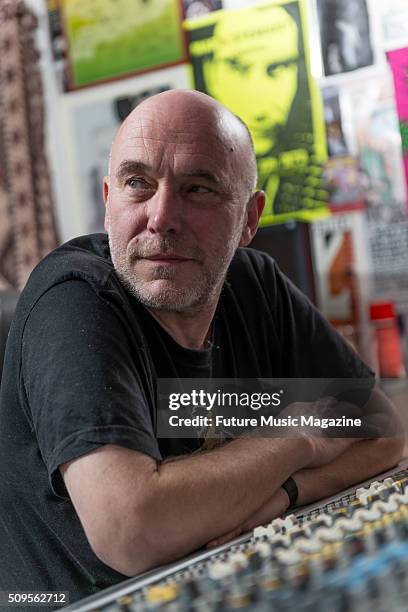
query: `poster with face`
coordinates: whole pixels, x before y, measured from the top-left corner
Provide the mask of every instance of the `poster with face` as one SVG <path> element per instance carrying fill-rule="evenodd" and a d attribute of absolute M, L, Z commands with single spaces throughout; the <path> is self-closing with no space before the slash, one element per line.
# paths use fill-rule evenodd
<path fill-rule="evenodd" d="M 374 61 L 374 55 L 371 40 L 371 32 L 368 9 L 366 0 L 317 0 L 317 6 L 324 70 L 326 76 L 347 72 L 372 65 Z"/>
<path fill-rule="evenodd" d="M 289 218 L 312 219 L 326 211 L 326 194 L 322 188 L 322 163 L 327 157 L 326 143 L 321 99 L 311 75 L 306 26 L 306 2 L 302 0 L 287 2 L 272 0 L 265 3 L 237 10 L 219 11 L 197 20 L 186 22 L 195 88 L 216 98 L 246 123 L 253 138 L 258 167 L 258 186 L 267 192 L 267 204 L 260 224 L 284 221 Z"/>

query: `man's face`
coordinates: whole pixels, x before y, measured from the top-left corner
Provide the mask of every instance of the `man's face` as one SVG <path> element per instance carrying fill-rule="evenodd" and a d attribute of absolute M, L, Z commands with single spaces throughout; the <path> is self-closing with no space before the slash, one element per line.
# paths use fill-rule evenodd
<path fill-rule="evenodd" d="M 245 220 L 246 204 L 249 198 L 247 189 L 243 189 L 238 166 L 213 124 L 200 118 L 177 116 L 177 110 L 172 114 L 139 110 L 136 118 L 131 119 L 116 139 L 112 152 L 109 194 L 105 191 L 108 196 L 105 226 L 109 233 L 112 260 L 119 276 L 127 288 L 148 308 L 183 311 L 197 307 L 217 298 L 231 259 L 240 241 Z"/>
<path fill-rule="evenodd" d="M 298 32 L 295 22 L 282 7 L 271 7 L 259 13 L 262 19 L 253 11 L 247 15 L 246 19 L 239 18 L 239 11 L 228 16 L 215 27 L 214 38 L 219 42 L 213 60 L 209 62 L 205 74 L 209 87 L 209 93 L 244 120 L 252 133 L 256 154 L 263 155 L 272 149 L 276 140 L 276 127 L 285 125 L 297 90 L 298 66 Z"/>

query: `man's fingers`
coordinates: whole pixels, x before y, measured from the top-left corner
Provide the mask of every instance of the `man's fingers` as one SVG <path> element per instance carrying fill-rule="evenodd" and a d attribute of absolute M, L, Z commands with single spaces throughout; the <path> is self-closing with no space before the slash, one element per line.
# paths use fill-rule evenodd
<path fill-rule="evenodd" d="M 215 539 L 207 543 L 206 547 L 207 549 L 216 547 L 228 542 L 229 541 L 239 536 L 242 532 L 242 528 L 236 528 L 238 529 L 232 531 L 225 535 Z"/>

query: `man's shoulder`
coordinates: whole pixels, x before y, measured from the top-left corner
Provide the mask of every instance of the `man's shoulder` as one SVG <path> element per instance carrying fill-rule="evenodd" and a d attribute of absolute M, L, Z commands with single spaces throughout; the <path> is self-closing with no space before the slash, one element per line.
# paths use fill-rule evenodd
<path fill-rule="evenodd" d="M 64 270 L 69 269 L 90 272 L 94 271 L 107 273 L 112 271 L 113 267 L 111 260 L 107 235 L 102 233 L 95 233 L 77 237 L 66 242 L 52 251 L 39 263 L 33 272 L 37 272 L 43 268 L 52 268 L 56 266 L 64 266 Z"/>
<path fill-rule="evenodd" d="M 113 265 L 111 261 L 107 236 L 101 233 L 81 236 L 73 239 L 63 244 L 52 251 L 36 266 L 31 275 L 27 284 L 27 288 L 39 285 L 46 285 L 51 286 L 65 280 L 88 280 L 92 282 L 104 284 L 113 271 Z"/>
<path fill-rule="evenodd" d="M 276 275 L 276 262 L 269 254 L 252 248 L 239 247 L 236 251 L 230 265 L 228 272 L 228 280 L 233 282 L 235 279 L 242 282 L 243 278 L 262 280 Z"/>
<path fill-rule="evenodd" d="M 111 283 L 118 283 L 115 277 L 113 265 L 111 261 L 107 236 L 103 234 L 91 234 L 78 237 L 63 244 L 52 251 L 34 268 L 22 293 L 19 305 L 19 311 L 28 313 L 41 296 L 54 287 L 63 283 L 71 281 L 85 281 L 97 294 L 105 288 L 109 288 Z"/>
<path fill-rule="evenodd" d="M 236 252 L 229 267 L 226 279 L 226 285 L 233 294 L 242 307 L 247 306 L 251 311 L 255 303 L 260 307 L 262 303 L 269 309 L 271 305 L 275 304 L 277 292 L 279 291 L 279 280 L 280 272 L 276 265 L 275 260 L 267 253 L 250 248 L 245 248 L 239 247 Z"/>

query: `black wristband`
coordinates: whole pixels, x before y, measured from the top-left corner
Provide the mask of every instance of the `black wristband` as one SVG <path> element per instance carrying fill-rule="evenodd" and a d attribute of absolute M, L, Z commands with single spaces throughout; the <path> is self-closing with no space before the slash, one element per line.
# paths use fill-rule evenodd
<path fill-rule="evenodd" d="M 295 507 L 297 501 L 298 495 L 298 488 L 296 483 L 292 477 L 289 477 L 281 486 L 286 492 L 289 498 L 289 504 L 288 509 L 291 509 Z"/>

